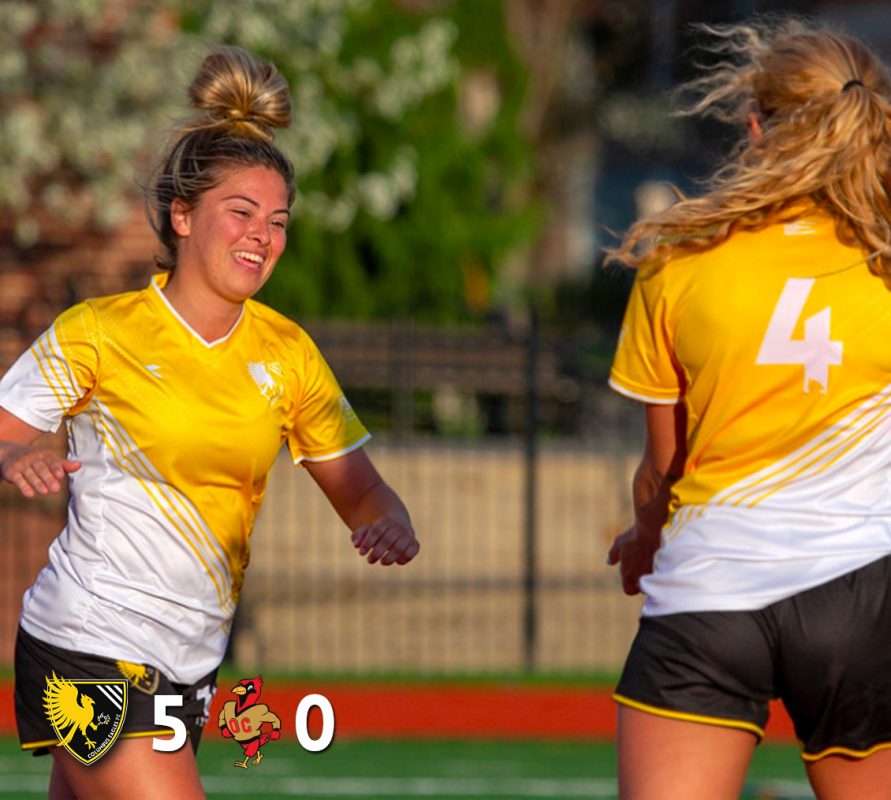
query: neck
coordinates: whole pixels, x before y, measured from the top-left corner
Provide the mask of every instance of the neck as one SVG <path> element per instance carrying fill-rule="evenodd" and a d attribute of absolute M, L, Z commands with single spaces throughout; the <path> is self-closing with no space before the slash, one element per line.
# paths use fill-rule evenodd
<path fill-rule="evenodd" d="M 170 304 L 192 329 L 208 343 L 216 341 L 226 336 L 237 322 L 243 310 L 243 303 L 227 300 L 202 289 L 200 286 L 190 286 L 186 277 L 174 271 L 162 291 Z"/>

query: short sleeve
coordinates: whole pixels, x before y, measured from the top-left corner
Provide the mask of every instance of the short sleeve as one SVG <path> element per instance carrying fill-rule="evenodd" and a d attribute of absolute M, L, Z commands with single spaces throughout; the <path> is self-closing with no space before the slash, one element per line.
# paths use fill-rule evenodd
<path fill-rule="evenodd" d="M 672 341 L 671 317 L 665 283 L 665 268 L 658 270 L 639 270 L 630 294 L 609 379 L 609 385 L 619 393 L 640 401 L 657 404 L 673 404 L 678 402 L 684 393 L 685 383 L 684 374 L 675 357 Z"/>
<path fill-rule="evenodd" d="M 81 303 L 62 313 L 48 330 L 41 335 L 28 350 L 17 359 L 0 381 L 0 406 L 36 429 L 56 432 L 64 417 L 76 414 L 87 405 L 94 389 L 99 367 L 99 351 L 95 311 L 86 303 Z"/>
<path fill-rule="evenodd" d="M 290 453 L 294 463 L 332 460 L 348 453 L 364 444 L 371 437 L 349 403 L 326 361 L 310 337 L 304 333 L 300 341 L 300 350 L 296 365 L 300 387 L 289 425 L 287 440 Z"/>

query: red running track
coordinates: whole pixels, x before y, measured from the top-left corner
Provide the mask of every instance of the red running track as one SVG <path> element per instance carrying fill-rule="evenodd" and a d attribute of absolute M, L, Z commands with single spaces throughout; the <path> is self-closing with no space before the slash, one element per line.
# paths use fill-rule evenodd
<path fill-rule="evenodd" d="M 597 688 L 525 686 L 509 684 L 476 686 L 441 683 L 400 686 L 390 683 L 296 683 L 284 685 L 269 681 L 263 686 L 261 701 L 282 719 L 284 730 L 293 729 L 297 705 L 306 694 L 322 694 L 334 707 L 338 738 L 348 738 L 565 739 L 610 739 L 614 734 L 615 707 L 608 690 Z M 793 726 L 781 704 L 774 703 L 765 738 L 769 741 L 794 741 Z M 0 734 L 15 734 L 12 682 L 0 680 Z M 209 728 L 215 729 L 221 705 L 235 696 L 229 693 L 232 687 L 222 683 L 214 700 Z M 316 708 L 309 716 L 310 732 L 318 730 L 321 716 Z"/>

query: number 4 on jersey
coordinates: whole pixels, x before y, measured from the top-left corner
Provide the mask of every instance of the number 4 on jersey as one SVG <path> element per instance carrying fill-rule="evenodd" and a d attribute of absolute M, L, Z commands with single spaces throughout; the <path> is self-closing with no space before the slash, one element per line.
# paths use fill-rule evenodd
<path fill-rule="evenodd" d="M 814 283 L 814 279 L 788 279 L 771 318 L 755 364 L 766 365 L 802 365 L 804 369 L 804 392 L 808 393 L 812 380 L 819 384 L 823 393 L 827 392 L 829 366 L 842 364 L 842 342 L 830 340 L 830 323 L 831 309 L 827 307 L 804 320 L 804 338 L 796 339 L 792 336 Z"/>

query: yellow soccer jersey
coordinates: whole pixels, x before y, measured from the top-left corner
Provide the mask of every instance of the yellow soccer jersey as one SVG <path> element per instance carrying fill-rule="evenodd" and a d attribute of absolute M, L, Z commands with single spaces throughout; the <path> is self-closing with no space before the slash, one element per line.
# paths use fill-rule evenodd
<path fill-rule="evenodd" d="M 677 258 L 658 270 L 641 269 L 632 290 L 610 378 L 614 390 L 647 403 L 685 403 L 688 418 L 687 457 L 683 478 L 677 481 L 654 572 L 640 584 L 647 596 L 643 613 L 757 608 L 829 580 L 891 552 L 891 293 L 868 269 L 864 253 L 839 242 L 831 217 L 816 210 L 804 218 L 751 233 L 739 233 L 709 252 Z"/>
<path fill-rule="evenodd" d="M 70 476 L 71 503 L 66 527 L 51 547 L 49 563 L 25 596 L 21 623 L 30 634 L 57 646 L 157 666 L 176 681 L 191 683 L 215 668 L 222 658 L 249 553 L 249 537 L 272 465 L 285 442 L 295 462 L 333 459 L 361 446 L 368 437 L 316 346 L 299 326 L 259 303 L 249 301 L 228 336 L 209 344 L 190 328 L 160 292 L 168 276 L 160 275 L 143 291 L 86 301 L 64 312 L 0 380 L 0 405 L 37 429 L 54 430 L 67 420 L 70 456 L 84 465 Z"/>

